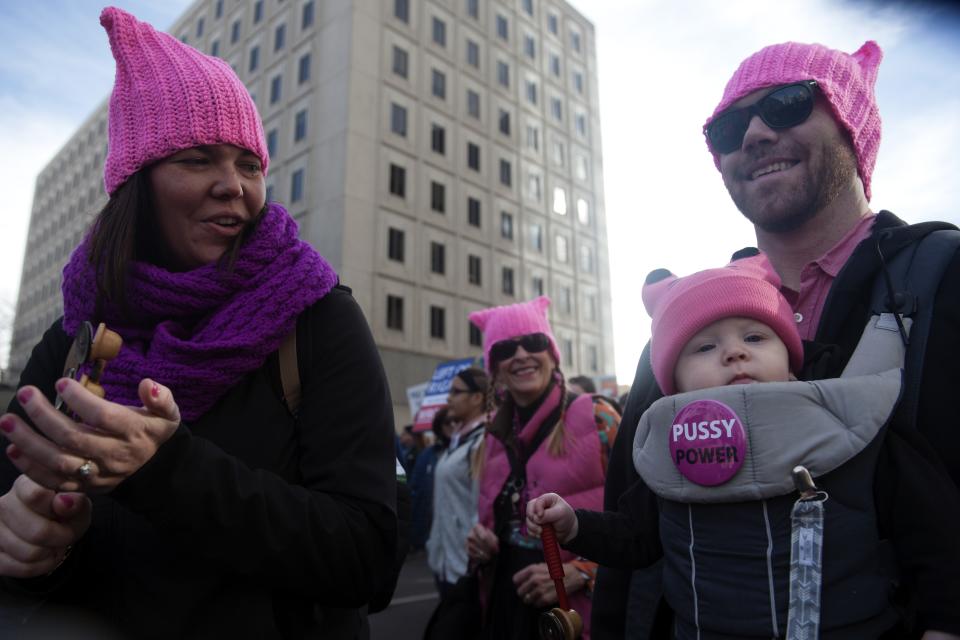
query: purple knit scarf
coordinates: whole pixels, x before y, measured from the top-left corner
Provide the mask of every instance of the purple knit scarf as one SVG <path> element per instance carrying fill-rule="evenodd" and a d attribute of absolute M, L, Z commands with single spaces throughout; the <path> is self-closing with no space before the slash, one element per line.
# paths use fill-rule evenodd
<path fill-rule="evenodd" d="M 147 376 L 170 388 L 185 420 L 191 422 L 204 414 L 248 373 L 259 368 L 294 328 L 297 317 L 302 311 L 328 293 L 338 280 L 333 268 L 308 244 L 298 239 L 297 224 L 280 205 L 270 204 L 250 237 L 242 244 L 232 272 L 214 263 L 187 272 L 172 272 L 146 262 L 132 262 L 126 281 L 127 312 L 123 314 L 116 305 L 107 305 L 100 320 L 123 337 L 124 343 L 118 357 L 108 363 L 102 381 L 107 399 L 129 406 L 142 406 L 137 393 L 138 383 Z M 63 272 L 64 330 L 73 337 L 82 321 L 94 319 L 96 304 L 95 270 L 89 259 L 89 236 L 76 248 Z"/>

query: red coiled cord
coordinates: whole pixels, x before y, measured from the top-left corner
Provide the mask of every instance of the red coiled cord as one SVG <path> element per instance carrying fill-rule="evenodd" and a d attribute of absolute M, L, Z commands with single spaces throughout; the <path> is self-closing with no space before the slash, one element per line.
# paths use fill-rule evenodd
<path fill-rule="evenodd" d="M 554 582 L 558 598 L 560 608 L 566 611 L 570 610 L 568 598 L 563 581 L 564 575 L 564 571 L 560 555 L 559 546 L 554 528 L 552 524 L 546 524 L 542 526 L 541 538 L 545 560 L 548 567 L 549 575 Z"/>

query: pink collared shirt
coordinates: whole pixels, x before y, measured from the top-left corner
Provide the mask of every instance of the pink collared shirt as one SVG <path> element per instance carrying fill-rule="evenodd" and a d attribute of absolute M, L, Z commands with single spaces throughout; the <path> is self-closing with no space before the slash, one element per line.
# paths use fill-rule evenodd
<path fill-rule="evenodd" d="M 803 340 L 812 340 L 815 336 L 827 295 L 834 279 L 851 256 L 858 244 L 870 235 L 876 215 L 871 213 L 865 216 L 833 247 L 818 259 L 805 265 L 801 272 L 799 292 L 782 286 L 781 291 L 794 310 L 799 334 Z"/>

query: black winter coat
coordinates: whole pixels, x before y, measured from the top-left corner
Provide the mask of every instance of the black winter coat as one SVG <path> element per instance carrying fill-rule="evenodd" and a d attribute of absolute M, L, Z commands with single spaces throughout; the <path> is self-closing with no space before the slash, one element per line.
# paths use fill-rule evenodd
<path fill-rule="evenodd" d="M 88 627 L 91 637 L 196 638 L 355 638 L 364 626 L 362 607 L 392 578 L 397 529 L 392 407 L 385 375 L 365 317 L 347 289 L 338 286 L 298 318 L 298 356 L 303 397 L 297 419 L 287 411 L 280 388 L 276 353 L 238 384 L 195 424 L 183 424 L 146 465 L 107 495 L 93 497 L 93 524 L 61 567 L 45 579 L 4 581 L 7 594 L 38 593 L 44 603 L 29 613 L 28 626 L 70 628 L 70 637 Z M 51 399 L 71 341 L 57 321 L 34 350 L 19 383 L 36 385 Z M 0 455 L 0 490 L 7 491 L 19 472 Z M 9 409 L 23 415 L 15 399 Z"/>
<path fill-rule="evenodd" d="M 960 376 L 960 252 L 945 270 L 935 301 L 934 314 L 924 362 L 917 426 L 906 424 L 901 415 L 894 419 L 888 439 L 894 444 L 884 448 L 879 468 L 885 469 L 875 488 L 882 535 L 900 539 L 897 546 L 898 560 L 909 557 L 914 564 L 935 566 L 945 551 L 939 544 L 909 536 L 903 528 L 923 511 L 957 503 L 956 486 L 960 484 L 960 437 L 954 401 Z M 831 287 L 814 343 L 804 343 L 808 355 L 821 354 L 814 374 L 803 379 L 839 377 L 860 337 L 870 313 L 869 307 L 872 285 L 881 270 L 875 246 L 878 236 L 884 256 L 890 257 L 899 249 L 921 238 L 941 223 L 906 224 L 888 211 L 879 212 L 870 237 L 857 247 Z M 605 486 L 604 509 L 627 517 L 628 525 L 619 517 L 616 523 L 602 523 L 600 514 L 585 517 L 599 528 L 614 527 L 622 538 L 631 538 L 656 512 L 656 498 L 635 472 L 632 455 L 636 427 L 643 412 L 662 395 L 652 374 L 648 344 L 640 358 L 621 424 L 621 432 L 612 449 Z M 650 623 L 656 598 L 639 605 L 627 602 L 656 588 L 657 575 L 601 565 L 593 596 L 592 634 L 595 640 L 609 640 L 635 637 L 626 623 L 629 615 Z M 955 580 L 950 584 L 925 584 L 921 588 L 934 599 L 918 612 L 919 624 L 960 633 L 960 584 Z M 670 632 L 662 601 L 653 637 L 663 637 Z M 946 514 L 944 525 L 958 531 L 957 514 Z M 649 548 L 649 562 L 661 555 L 655 538 Z M 649 609 L 639 613 L 630 606 Z M 909 574 L 917 567 L 906 567 Z"/>

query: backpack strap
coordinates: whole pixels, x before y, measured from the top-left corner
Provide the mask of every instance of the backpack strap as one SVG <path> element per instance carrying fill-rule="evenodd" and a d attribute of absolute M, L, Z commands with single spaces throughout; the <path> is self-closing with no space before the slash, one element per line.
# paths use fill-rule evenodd
<path fill-rule="evenodd" d="M 300 406 L 301 390 L 297 352 L 297 326 L 295 325 L 293 330 L 285 337 L 281 343 L 278 354 L 279 360 L 279 369 L 284 401 L 291 414 L 296 415 Z"/>
<path fill-rule="evenodd" d="M 904 368 L 904 388 L 899 411 L 910 421 L 906 424 L 915 425 L 916 421 L 926 345 L 930 331 L 935 297 L 943 274 L 960 246 L 960 231 L 953 229 L 939 229 L 931 232 L 918 241 L 903 248 L 888 261 L 884 260 L 881 251 L 881 272 L 875 280 L 871 302 L 871 312 L 877 315 L 892 313 L 897 321 L 902 317 L 911 318 L 913 322 L 909 332 L 909 340 L 903 339 L 907 347 Z"/>

